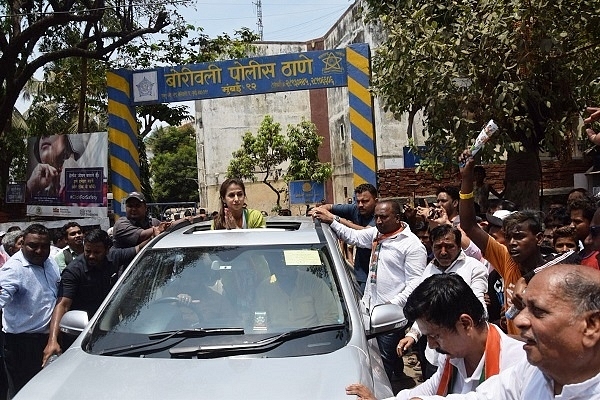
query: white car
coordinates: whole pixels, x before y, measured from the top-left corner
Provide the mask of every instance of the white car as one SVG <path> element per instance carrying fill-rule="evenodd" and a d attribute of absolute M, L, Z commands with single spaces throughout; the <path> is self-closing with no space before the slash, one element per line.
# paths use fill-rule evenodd
<path fill-rule="evenodd" d="M 265 229 L 227 230 L 211 231 L 209 223 L 190 224 L 160 235 L 144 248 L 123 274 L 96 314 L 89 322 L 85 311 L 69 311 L 60 323 L 62 332 L 81 334 L 71 347 L 30 381 L 16 396 L 16 400 L 175 399 L 348 399 L 344 388 L 355 381 L 365 384 L 380 398 L 393 396 L 373 335 L 401 328 L 405 322 L 400 307 L 388 304 L 376 307 L 369 316 L 361 313 L 352 275 L 343 262 L 337 239 L 328 226 L 304 217 L 271 217 Z"/>

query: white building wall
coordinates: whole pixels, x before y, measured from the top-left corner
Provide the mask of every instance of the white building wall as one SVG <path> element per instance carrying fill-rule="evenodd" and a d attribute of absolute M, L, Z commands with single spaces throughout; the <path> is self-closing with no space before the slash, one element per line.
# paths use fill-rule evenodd
<path fill-rule="evenodd" d="M 197 139 L 199 174 L 199 182 L 206 182 L 206 186 L 201 189 L 201 203 L 210 210 L 218 210 L 220 205 L 218 192 L 220 185 L 226 178 L 227 169 L 232 157 L 232 153 L 240 148 L 243 135 L 250 130 L 255 136 L 265 115 L 271 115 L 275 122 L 281 123 L 282 133 L 286 134 L 288 124 L 296 125 L 304 119 L 310 120 L 310 100 L 308 91 L 295 91 L 236 97 L 195 101 L 195 112 Z M 249 207 L 270 212 L 276 201 L 276 196 L 264 183 L 250 184 L 246 187 L 249 198 Z M 263 56 L 307 51 L 305 43 L 261 43 L 256 46 L 256 53 L 251 56 Z M 273 186 L 284 187 L 284 181 L 280 181 Z M 287 205 L 282 197 L 282 207 L 287 209 Z M 264 176 L 257 176 L 261 181 Z"/>
<path fill-rule="evenodd" d="M 330 117 L 331 149 L 344 149 L 344 154 L 332 154 L 334 170 L 333 182 L 335 195 L 333 200 L 340 203 L 344 201 L 343 187 L 353 187 L 352 156 L 352 142 L 350 134 L 350 128 L 348 98 L 348 91 L 346 87 L 340 88 L 328 89 L 328 102 Z M 403 148 L 408 145 L 409 137 L 407 132 L 408 124 L 406 117 L 396 121 L 392 113 L 384 111 L 379 100 L 374 97 L 374 115 L 376 158 L 377 169 L 404 168 Z M 373 56 L 377 47 L 385 38 L 384 33 L 375 26 L 364 24 L 359 9 L 356 5 L 351 6 L 348 10 L 324 37 L 325 48 L 343 48 L 355 43 L 368 43 Z M 411 134 L 417 144 L 421 144 L 425 141 L 421 133 L 424 125 L 420 117 L 415 120 Z M 342 135 L 340 131 L 340 126 L 344 126 L 346 135 Z"/>

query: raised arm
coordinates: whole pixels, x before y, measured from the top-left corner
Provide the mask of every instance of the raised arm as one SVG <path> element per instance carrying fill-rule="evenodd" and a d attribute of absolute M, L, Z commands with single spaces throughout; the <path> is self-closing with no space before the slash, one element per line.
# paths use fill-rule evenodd
<path fill-rule="evenodd" d="M 460 171 L 462 179 L 460 193 L 460 203 L 459 208 L 460 222 L 460 226 L 462 230 L 476 246 L 484 252 L 486 248 L 489 239 L 489 235 L 477 224 L 473 193 L 474 185 L 474 173 L 473 173 L 475 162 L 469 150 L 465 150 L 461 155 L 459 162 L 464 164 Z"/>

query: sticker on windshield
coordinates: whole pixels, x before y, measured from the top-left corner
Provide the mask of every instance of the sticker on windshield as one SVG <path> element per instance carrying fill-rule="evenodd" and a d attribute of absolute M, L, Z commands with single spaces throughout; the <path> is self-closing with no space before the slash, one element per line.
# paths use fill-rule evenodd
<path fill-rule="evenodd" d="M 318 250 L 310 250 L 284 250 L 284 256 L 286 265 L 321 265 L 321 261 L 320 259 Z"/>

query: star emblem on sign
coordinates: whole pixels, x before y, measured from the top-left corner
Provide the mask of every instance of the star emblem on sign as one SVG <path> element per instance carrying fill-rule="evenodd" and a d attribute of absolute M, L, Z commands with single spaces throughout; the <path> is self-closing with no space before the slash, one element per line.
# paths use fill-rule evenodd
<path fill-rule="evenodd" d="M 152 96 L 152 91 L 154 84 L 149 80 L 145 77 L 135 86 L 138 88 L 138 92 L 140 97 L 147 96 Z"/>
<path fill-rule="evenodd" d="M 343 71 L 342 64 L 341 66 L 342 57 L 339 56 L 332 52 L 328 52 L 319 56 L 319 58 L 325 65 L 322 72 L 325 73 L 342 73 Z"/>

